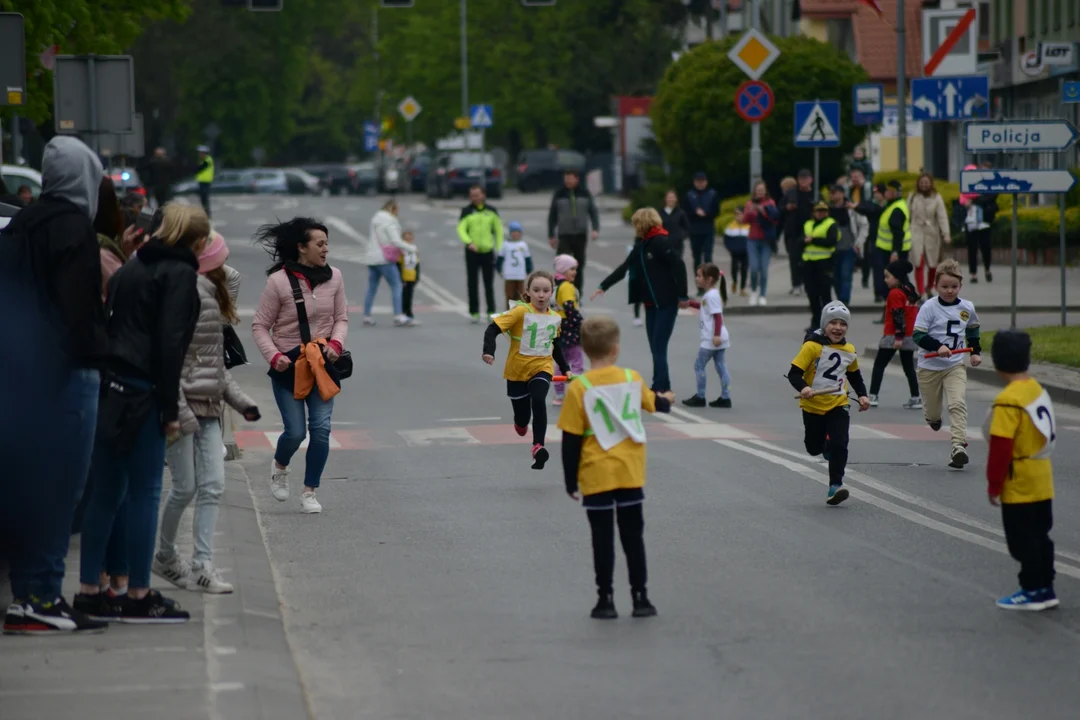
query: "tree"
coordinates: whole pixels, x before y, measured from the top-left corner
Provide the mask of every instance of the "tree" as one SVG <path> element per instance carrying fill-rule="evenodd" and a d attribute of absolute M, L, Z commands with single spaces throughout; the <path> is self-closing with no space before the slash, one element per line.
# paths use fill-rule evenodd
<path fill-rule="evenodd" d="M 688 186 L 694 172 L 704 170 L 722 196 L 747 193 L 750 126 L 736 114 L 734 104 L 735 89 L 748 78 L 726 57 L 736 38 L 723 41 L 704 44 L 683 55 L 668 69 L 660 83 L 650 115 L 655 136 L 672 171 L 672 178 L 680 187 Z M 820 179 L 824 186 L 845 172 L 843 157 L 866 138 L 869 128 L 853 125 L 850 102 L 853 84 L 869 81 L 865 70 L 832 45 L 805 37 L 771 38 L 782 53 L 762 79 L 770 84 L 777 102 L 771 116 L 760 124 L 764 179 L 775 192 L 782 177 L 795 174 L 799 168 L 812 167 L 813 150 L 793 148 L 794 102 L 819 99 L 841 101 L 840 148 L 820 150 Z"/>

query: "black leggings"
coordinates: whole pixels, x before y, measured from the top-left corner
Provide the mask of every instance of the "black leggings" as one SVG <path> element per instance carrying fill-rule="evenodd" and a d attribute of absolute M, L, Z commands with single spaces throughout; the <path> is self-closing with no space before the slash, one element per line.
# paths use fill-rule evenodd
<path fill-rule="evenodd" d="M 968 261 L 970 273 L 973 277 L 977 275 L 978 265 L 978 255 L 981 250 L 985 271 L 989 274 L 991 266 L 991 246 L 992 234 L 990 229 L 981 229 L 983 230 L 968 231 L 965 233 L 967 242 L 968 252 Z"/>
<path fill-rule="evenodd" d="M 749 257 L 748 252 L 740 252 L 742 253 L 731 252 L 732 266 L 732 291 L 745 289 L 749 272 Z"/>
<path fill-rule="evenodd" d="M 823 415 L 803 411 L 804 428 L 805 432 L 804 441 L 807 452 L 812 456 L 820 455 L 827 449 L 829 453 L 829 467 L 830 485 L 842 485 L 847 463 L 850 416 L 847 406 L 832 409 Z"/>
<path fill-rule="evenodd" d="M 880 389 L 885 369 L 895 354 L 899 351 L 902 368 L 908 380 L 910 397 L 919 397 L 920 393 L 915 368 L 914 351 L 906 350 L 897 350 L 893 348 L 879 348 L 873 365 L 870 391 L 871 395 L 877 395 Z"/>
<path fill-rule="evenodd" d="M 527 384 L 527 395 L 511 399 L 513 408 L 515 425 L 523 428 L 529 425 L 531 416 L 533 432 L 533 439 L 534 445 L 544 445 L 547 425 L 547 396 L 550 382 L 547 376 L 539 376 L 531 379 Z"/>
<path fill-rule="evenodd" d="M 587 514 L 591 528 L 596 585 L 600 593 L 613 593 L 613 578 L 615 558 L 614 539 L 614 525 L 617 517 L 620 540 L 627 559 L 630 586 L 633 591 L 645 591 L 647 582 L 647 572 L 643 532 L 644 524 L 642 503 L 620 506 L 615 509 L 589 509 Z"/>

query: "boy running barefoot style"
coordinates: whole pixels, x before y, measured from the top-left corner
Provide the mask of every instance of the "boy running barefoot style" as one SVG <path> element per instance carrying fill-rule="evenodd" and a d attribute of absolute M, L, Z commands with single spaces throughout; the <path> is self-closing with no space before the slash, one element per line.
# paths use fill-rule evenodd
<path fill-rule="evenodd" d="M 958 263 L 951 258 L 938 265 L 935 288 L 938 294 L 922 305 L 915 320 L 913 338 L 920 349 L 917 367 L 917 376 L 924 405 L 924 418 L 933 431 L 941 429 L 943 399 L 947 403 L 950 422 L 951 448 L 949 467 L 961 469 L 969 462 L 967 447 L 966 369 L 963 363 L 963 355 L 953 352 L 967 347 L 971 347 L 971 365 L 976 368 L 981 362 L 980 325 L 974 304 L 959 297 L 963 277 Z M 929 353 L 936 353 L 936 357 L 925 357 Z"/>
<path fill-rule="evenodd" d="M 820 329 L 808 334 L 787 375 L 790 383 L 799 393 L 805 431 L 805 448 L 811 456 L 822 455 L 829 463 L 830 483 L 826 503 L 837 506 L 850 496 L 843 483 L 847 460 L 850 417 L 846 381 L 857 394 L 860 411 L 869 410 L 870 403 L 858 364 L 856 347 L 845 339 L 851 313 L 843 303 L 836 301 L 826 305 L 821 314 Z"/>
<path fill-rule="evenodd" d="M 646 434 L 640 412 L 669 412 L 674 397 L 672 392 L 655 393 L 648 388 L 637 372 L 617 366 L 620 347 L 620 329 L 614 321 L 604 316 L 585 319 L 581 329 L 582 346 L 592 366 L 589 371 L 573 379 L 568 388 L 557 427 L 563 430 L 562 455 L 566 493 L 575 501 L 580 500 L 586 510 L 592 534 L 593 557 L 598 600 L 590 615 L 597 620 L 618 618 L 613 599 L 614 538 L 616 520 L 628 567 L 634 617 L 650 617 L 658 612 L 648 599 L 642 508 L 646 469 Z"/>
<path fill-rule="evenodd" d="M 997 601 L 998 608 L 1039 612 L 1059 605 L 1054 589 L 1054 545 L 1048 534 L 1052 526 L 1053 477 L 1050 457 L 1055 443 L 1055 426 L 1053 406 L 1048 393 L 1029 374 L 1031 339 L 1025 332 L 1003 331 L 995 335 L 991 349 L 995 370 L 1008 384 L 994 401 L 984 432 L 989 441 L 987 472 L 989 501 L 993 505 L 1001 507 L 1003 524 L 1010 555 L 1021 564 L 1018 591 Z"/>

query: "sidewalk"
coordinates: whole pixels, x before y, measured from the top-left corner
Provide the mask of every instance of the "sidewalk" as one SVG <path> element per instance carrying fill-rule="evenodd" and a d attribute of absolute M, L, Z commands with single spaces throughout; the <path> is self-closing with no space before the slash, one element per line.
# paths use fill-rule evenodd
<path fill-rule="evenodd" d="M 235 594 L 218 596 L 180 590 L 153 575 L 152 584 L 192 613 L 192 620 L 184 625 L 144 626 L 114 624 L 101 635 L 40 637 L 0 636 L 0 716 L 5 720 L 48 720 L 77 717 L 81 720 L 122 720 L 151 717 L 157 720 L 239 720 L 269 718 L 296 720 L 310 716 L 285 633 L 271 569 L 248 488 L 246 474 L 238 462 L 226 463 L 226 483 L 215 541 L 215 563 L 237 588 Z M 63 593 L 70 602 L 77 589 L 80 536 L 73 536 Z M 191 557 L 191 506 L 181 524 L 180 551 Z M 11 600 L 6 571 L 0 579 L 0 598 L 5 604 Z M 166 471 L 163 502 L 171 481 Z"/>

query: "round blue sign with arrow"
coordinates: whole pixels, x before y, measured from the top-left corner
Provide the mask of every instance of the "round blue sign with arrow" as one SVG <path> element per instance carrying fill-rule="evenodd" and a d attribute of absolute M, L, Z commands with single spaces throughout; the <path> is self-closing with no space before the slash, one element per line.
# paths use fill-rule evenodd
<path fill-rule="evenodd" d="M 737 89 L 735 95 L 735 109 L 738 115 L 744 120 L 751 123 L 761 122 L 770 115 L 775 105 L 773 92 L 768 84 L 762 81 L 750 80 L 741 84 Z"/>

